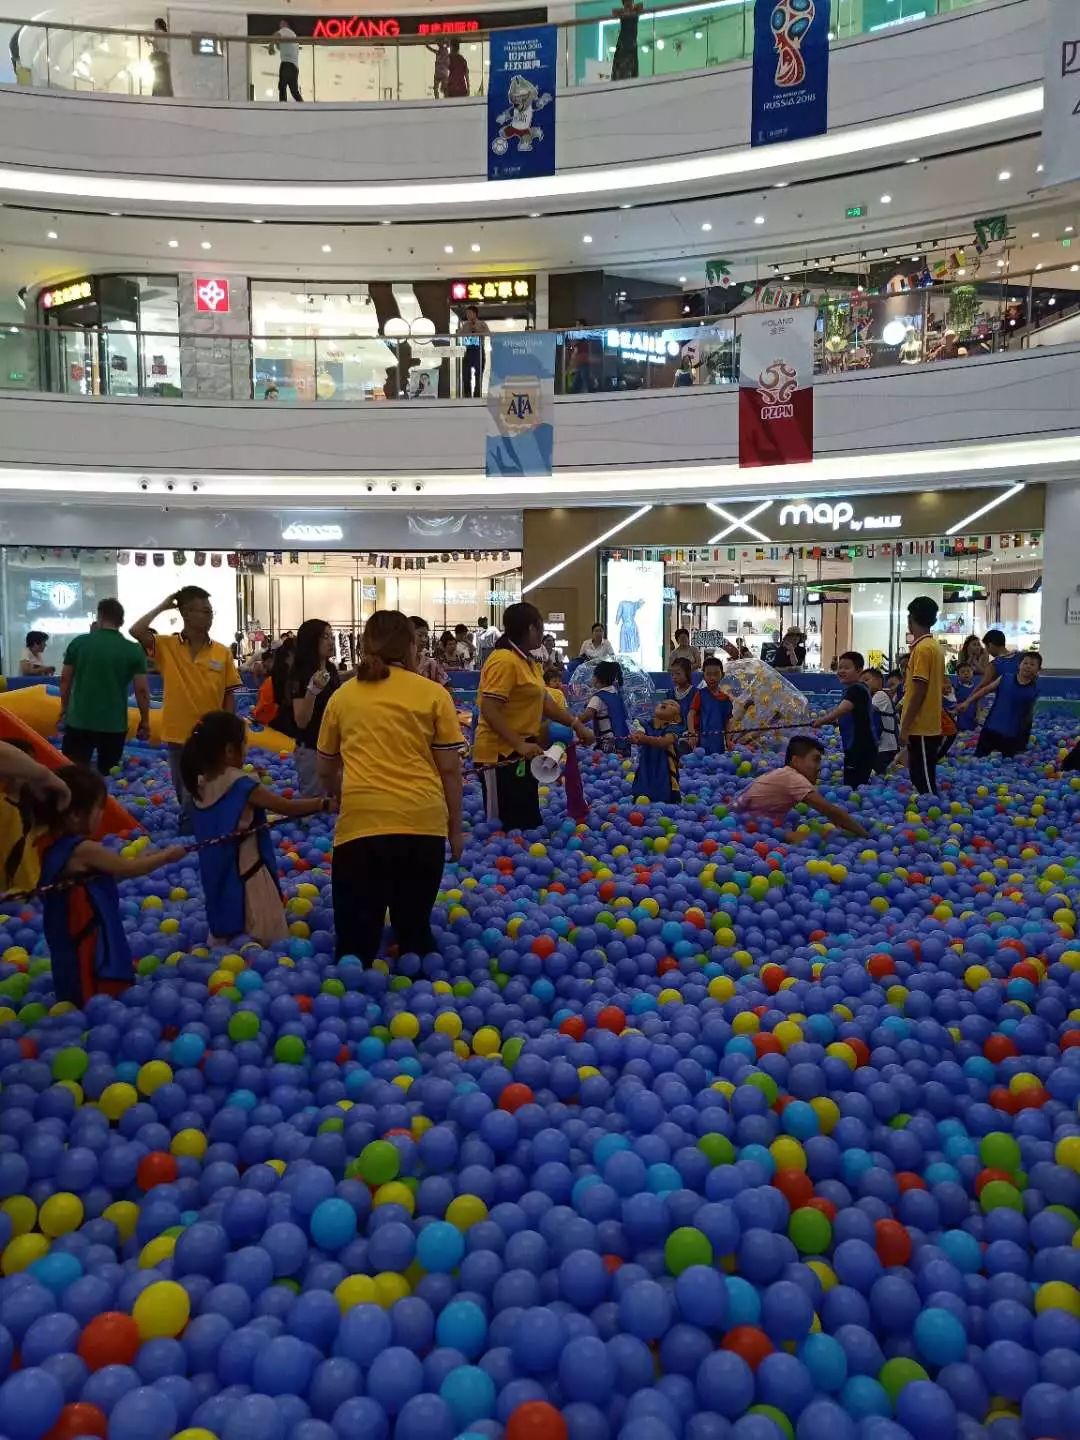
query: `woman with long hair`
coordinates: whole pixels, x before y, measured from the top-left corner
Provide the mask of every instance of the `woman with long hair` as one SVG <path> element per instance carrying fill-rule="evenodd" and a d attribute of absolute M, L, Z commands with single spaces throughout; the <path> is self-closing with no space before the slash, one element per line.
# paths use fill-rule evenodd
<path fill-rule="evenodd" d="M 463 851 L 461 751 L 464 743 L 450 692 L 415 673 L 416 645 L 412 624 L 400 611 L 377 611 L 367 620 L 363 637 L 363 659 L 354 678 L 339 687 L 328 701 L 318 739 L 318 776 L 323 787 L 341 797 L 331 872 L 337 957 L 353 955 L 369 965 L 378 955 L 387 910 L 400 952 L 424 955 L 435 949 L 430 917 L 443 875 L 447 840 L 455 861 Z"/>
<path fill-rule="evenodd" d="M 320 619 L 309 619 L 302 623 L 297 633 L 284 706 L 288 714 L 287 732 L 297 740 L 294 755 L 301 796 L 314 797 L 323 793 L 317 774 L 317 750 L 319 730 L 328 701 L 341 683 L 334 660 L 335 638 L 329 623 Z"/>
<path fill-rule="evenodd" d="M 592 732 L 554 699 L 545 687 L 542 662 L 533 654 L 543 645 L 543 618 L 536 607 L 524 601 L 507 607 L 503 621 L 503 633 L 482 668 L 479 685 L 480 713 L 472 752 L 484 784 L 486 816 L 506 829 L 534 829 L 541 824 L 538 785 L 527 762 L 542 752 L 539 737 L 544 718 L 572 728 L 584 743 L 592 743 Z"/>

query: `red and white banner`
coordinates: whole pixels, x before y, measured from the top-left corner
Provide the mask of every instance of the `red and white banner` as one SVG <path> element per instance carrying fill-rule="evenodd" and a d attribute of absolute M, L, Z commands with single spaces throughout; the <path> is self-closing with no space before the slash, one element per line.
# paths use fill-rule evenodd
<path fill-rule="evenodd" d="M 817 309 L 809 307 L 738 315 L 740 343 L 739 412 L 739 465 L 745 467 L 805 463 L 813 459 L 813 345 Z"/>

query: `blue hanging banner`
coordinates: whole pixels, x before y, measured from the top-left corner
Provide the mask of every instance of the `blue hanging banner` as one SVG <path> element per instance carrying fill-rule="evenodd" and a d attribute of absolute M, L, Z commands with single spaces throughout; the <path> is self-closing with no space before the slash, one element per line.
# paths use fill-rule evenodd
<path fill-rule="evenodd" d="M 489 416 L 486 444 L 486 475 L 491 476 L 551 475 L 553 452 L 552 416 L 555 360 L 555 335 L 550 332 L 527 331 L 492 335 L 487 403 Z"/>
<path fill-rule="evenodd" d="M 555 173 L 555 116 L 557 29 L 552 25 L 492 31 L 490 38 L 490 65 L 488 85 L 488 120 L 487 143 L 489 181 L 551 175 Z"/>
<path fill-rule="evenodd" d="M 803 138 L 824 133 L 828 130 L 828 99 L 830 0 L 755 0 L 751 145 L 756 146 Z"/>

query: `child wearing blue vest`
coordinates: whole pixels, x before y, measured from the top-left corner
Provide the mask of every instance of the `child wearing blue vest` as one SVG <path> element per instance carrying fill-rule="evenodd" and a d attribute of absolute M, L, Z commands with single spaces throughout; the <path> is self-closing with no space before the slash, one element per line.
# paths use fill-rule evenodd
<path fill-rule="evenodd" d="M 685 728 L 688 723 L 689 713 L 696 691 L 693 681 L 693 674 L 690 659 L 677 655 L 670 660 L 669 673 L 672 683 L 672 698 L 678 703 L 681 723 Z"/>
<path fill-rule="evenodd" d="M 197 842 L 222 841 L 199 850 L 199 861 L 212 944 L 246 933 L 263 946 L 289 938 L 283 901 L 277 885 L 274 847 L 265 826 L 266 810 L 297 818 L 333 808 L 327 796 L 296 799 L 282 797 L 260 785 L 256 777 L 243 771 L 247 727 L 239 716 L 217 710 L 202 716 L 182 750 L 180 764 L 183 781 L 194 802 L 193 823 Z"/>
<path fill-rule="evenodd" d="M 633 796 L 646 796 L 650 801 L 662 803 L 676 803 L 681 800 L 678 743 L 682 730 L 679 705 L 673 698 L 656 703 L 651 722 L 635 721 L 631 734 L 631 742 L 640 747 L 637 770 L 632 782 Z"/>
<path fill-rule="evenodd" d="M 836 676 L 844 688 L 844 697 L 836 707 L 816 721 L 817 725 L 835 724 L 839 727 L 844 756 L 843 783 L 853 789 L 868 783 L 877 765 L 882 728 L 880 712 L 873 706 L 871 692 L 864 678 L 865 660 L 861 652 L 849 651 L 838 656 Z"/>
<path fill-rule="evenodd" d="M 99 830 L 108 796 L 104 780 L 97 770 L 79 763 L 57 771 L 70 792 L 70 804 L 54 821 L 42 848 L 40 882 L 42 886 L 78 881 L 43 894 L 43 930 L 49 950 L 56 1000 L 83 1008 L 94 994 L 119 995 L 134 982 L 133 959 L 123 927 L 117 880 L 141 877 L 183 858 L 186 849 L 179 844 L 162 850 L 146 850 L 130 859 L 90 838 Z"/>
<path fill-rule="evenodd" d="M 706 755 L 726 753 L 726 731 L 734 710 L 731 698 L 721 687 L 724 674 L 722 662 L 715 656 L 705 656 L 702 666 L 703 683 L 691 699 L 687 722 L 690 744 L 695 748 L 699 743 Z"/>
<path fill-rule="evenodd" d="M 585 722 L 592 728 L 598 746 L 624 754 L 628 753 L 629 724 L 621 689 L 623 678 L 621 667 L 615 661 L 601 661 L 595 665 L 593 675 L 594 691 L 586 706 Z"/>
<path fill-rule="evenodd" d="M 1037 651 L 1029 651 L 1020 656 L 1017 664 L 1005 667 L 991 687 L 994 692 L 994 701 L 976 745 L 976 755 L 983 758 L 996 751 L 1009 759 L 1023 752 L 1028 746 L 1036 701 L 1038 697 L 1038 681 L 1043 659 Z M 997 667 L 1001 672 L 1003 668 L 998 662 Z"/>

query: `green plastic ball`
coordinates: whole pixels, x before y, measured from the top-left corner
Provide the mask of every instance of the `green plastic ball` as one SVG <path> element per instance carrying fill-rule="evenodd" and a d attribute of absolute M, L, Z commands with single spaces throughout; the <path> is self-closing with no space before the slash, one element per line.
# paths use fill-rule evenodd
<path fill-rule="evenodd" d="M 395 1146 L 387 1141 L 376 1140 L 368 1143 L 361 1152 L 358 1161 L 359 1174 L 370 1185 L 380 1185 L 395 1179 L 399 1172 L 400 1164 L 400 1156 Z"/>
<path fill-rule="evenodd" d="M 665 1244 L 665 1261 L 670 1274 L 677 1276 L 690 1267 L 696 1265 L 711 1266 L 713 1261 L 713 1248 L 711 1243 L 703 1232 L 693 1227 L 679 1227 L 671 1233 Z"/>

